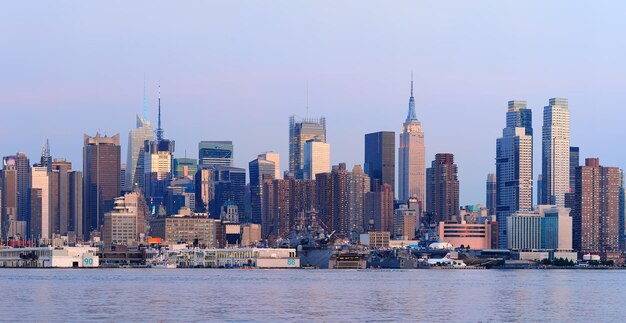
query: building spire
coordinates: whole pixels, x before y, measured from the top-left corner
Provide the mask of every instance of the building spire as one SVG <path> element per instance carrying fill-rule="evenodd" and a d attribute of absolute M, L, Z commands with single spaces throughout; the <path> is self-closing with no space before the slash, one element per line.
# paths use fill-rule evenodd
<path fill-rule="evenodd" d="M 144 74 L 144 78 L 143 97 L 143 119 L 144 124 L 147 119 L 147 108 L 146 89 L 146 81 L 145 72 Z"/>
<path fill-rule="evenodd" d="M 411 72 L 411 88 L 410 92 L 409 109 L 406 121 L 408 122 L 410 121 L 417 120 L 415 109 L 415 104 L 413 90 L 413 72 Z"/>
<path fill-rule="evenodd" d="M 49 139 L 46 139 L 46 141 L 42 148 L 41 165 L 47 167 L 50 172 L 52 168 L 52 159 L 50 151 Z"/>
<path fill-rule="evenodd" d="M 163 139 L 163 134 L 164 132 L 161 126 L 161 92 L 160 83 L 159 81 L 158 90 L 158 125 L 156 133 L 157 135 L 157 140 L 160 141 Z"/>

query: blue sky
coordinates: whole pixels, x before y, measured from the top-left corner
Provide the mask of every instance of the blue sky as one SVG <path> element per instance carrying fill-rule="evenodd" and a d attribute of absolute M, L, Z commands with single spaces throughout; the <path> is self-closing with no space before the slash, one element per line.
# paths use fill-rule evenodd
<path fill-rule="evenodd" d="M 283 169 L 287 166 L 289 114 L 306 115 L 307 82 L 309 87 L 309 116 L 326 116 L 332 163 L 347 162 L 349 166 L 363 163 L 363 134 L 384 129 L 399 132 L 408 108 L 410 71 L 414 71 L 417 114 L 426 132 L 427 164 L 438 151 L 456 154 L 461 184 L 461 204 L 484 203 L 484 184 L 487 173 L 494 171 L 495 141 L 504 126 L 508 99 L 526 99 L 535 116 L 535 178 L 539 171 L 542 108 L 552 96 L 570 98 L 572 144 L 581 146 L 581 156 L 598 156 L 605 165 L 626 167 L 626 153 L 622 146 L 626 76 L 625 5 L 617 0 L 591 4 L 587 1 L 303 1 L 106 1 L 96 2 L 62 1 L 47 2 L 5 1 L 0 14 L 0 155 L 24 151 L 33 159 L 38 159 L 44 139 L 49 137 L 54 157 L 65 157 L 82 168 L 82 133 L 122 133 L 124 156 L 128 132 L 134 125 L 134 115 L 142 112 L 144 72 L 147 80 L 149 118 L 155 121 L 157 83 L 161 82 L 165 136 L 176 140 L 176 156 L 196 157 L 198 140 L 234 140 L 236 165 L 244 168 L 258 153 L 272 149 L 281 153 Z"/>

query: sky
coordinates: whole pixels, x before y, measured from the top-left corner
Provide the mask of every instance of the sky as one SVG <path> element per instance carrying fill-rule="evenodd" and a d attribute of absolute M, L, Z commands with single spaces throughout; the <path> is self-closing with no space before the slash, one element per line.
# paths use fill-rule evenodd
<path fill-rule="evenodd" d="M 540 173 L 542 109 L 551 97 L 567 97 L 571 107 L 571 143 L 581 148 L 581 157 L 599 157 L 603 165 L 626 168 L 626 152 L 623 147 L 626 92 L 626 20 L 622 19 L 626 4 L 618 1 L 427 1 L 39 1 L 0 1 L 0 156 L 26 151 L 32 162 L 40 158 L 42 143 L 49 137 L 53 157 L 65 157 L 81 170 L 83 134 L 121 134 L 123 161 L 126 157 L 128 133 L 143 110 L 143 91 L 145 75 L 149 119 L 156 123 L 157 87 L 161 85 L 163 127 L 167 137 L 176 140 L 176 157 L 196 157 L 199 140 L 233 140 L 235 147 L 235 166 L 244 167 L 262 151 L 279 151 L 283 170 L 288 166 L 288 116 L 326 117 L 332 163 L 363 164 L 364 134 L 377 131 L 400 131 L 408 110 L 410 73 L 414 72 L 416 111 L 424 129 L 428 166 L 437 152 L 453 152 L 458 163 L 462 205 L 484 203 L 486 174 L 495 171 L 495 142 L 504 127 L 508 99 L 526 100 L 533 111 L 535 134 L 535 177 Z"/>

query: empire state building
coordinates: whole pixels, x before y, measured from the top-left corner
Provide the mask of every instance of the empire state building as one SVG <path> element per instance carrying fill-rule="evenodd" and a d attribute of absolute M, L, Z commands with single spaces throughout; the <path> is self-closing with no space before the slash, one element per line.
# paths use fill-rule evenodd
<path fill-rule="evenodd" d="M 413 93 L 413 81 L 411 78 L 411 94 L 409 102 L 409 109 L 407 117 L 404 123 L 400 134 L 399 155 L 399 186 L 398 188 L 400 200 L 407 201 L 411 198 L 416 198 L 424 207 L 425 203 L 425 155 L 424 134 L 422 130 L 421 122 L 417 119 L 415 109 L 415 103 Z"/>

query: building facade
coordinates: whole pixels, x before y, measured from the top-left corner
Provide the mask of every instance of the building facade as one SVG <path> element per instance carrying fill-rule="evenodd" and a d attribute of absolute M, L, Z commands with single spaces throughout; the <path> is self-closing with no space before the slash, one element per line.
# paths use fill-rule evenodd
<path fill-rule="evenodd" d="M 533 204 L 533 144 L 532 111 L 526 107 L 526 101 L 508 101 L 508 107 L 506 128 L 503 129 L 503 136 L 497 139 L 496 146 L 496 179 L 497 183 L 496 192 L 496 213 L 499 231 L 498 233 L 499 249 L 508 247 L 507 236 L 507 219 L 510 215 L 519 211 L 531 211 Z"/>
<path fill-rule="evenodd" d="M 264 180 L 273 180 L 276 173 L 275 170 L 275 162 L 266 160 L 260 156 L 249 163 L 250 187 L 251 218 L 250 219 L 251 223 L 260 224 L 262 223 L 263 215 L 263 184 Z"/>
<path fill-rule="evenodd" d="M 95 230 L 99 231 L 104 219 L 104 214 L 112 210 L 114 205 L 114 199 L 120 195 L 120 180 L 119 176 L 120 170 L 120 138 L 119 134 L 112 137 L 102 136 L 98 133 L 94 138 L 84 134 L 83 165 L 83 209 L 84 213 L 83 222 L 83 233 L 84 237 L 88 238 L 90 233 Z"/>
<path fill-rule="evenodd" d="M 371 186 L 371 190 L 374 191 L 380 186 L 387 184 L 391 187 L 392 191 L 395 191 L 395 133 L 387 131 L 365 134 L 365 156 L 364 171 L 370 176 Z"/>
<path fill-rule="evenodd" d="M 459 191 L 458 168 L 454 161 L 454 155 L 449 153 L 440 153 L 436 155 L 431 168 L 427 169 L 427 199 L 426 210 L 434 215 L 437 224 L 442 221 L 447 222 L 458 222 L 457 218 L 459 213 Z"/>
<path fill-rule="evenodd" d="M 308 180 L 315 179 L 316 174 L 330 172 L 331 168 L 330 165 L 330 144 L 313 139 L 306 142 L 304 146 L 304 172 L 303 179 Z"/>
<path fill-rule="evenodd" d="M 584 166 L 576 167 L 576 177 L 575 200 L 572 212 L 573 221 L 574 249 L 579 252 L 599 254 L 604 259 L 614 258 L 618 254 L 619 248 L 619 208 L 620 174 L 619 168 L 601 166 L 598 158 L 587 158 Z"/>
<path fill-rule="evenodd" d="M 327 143 L 326 123 L 326 119 L 322 117 L 318 119 L 312 118 L 307 118 L 296 120 L 296 117 L 292 115 L 289 120 L 289 172 L 293 174 L 298 179 L 304 179 L 304 146 L 307 141 L 312 140 L 317 140 L 324 143 Z"/>
<path fill-rule="evenodd" d="M 199 165 L 206 166 L 213 166 L 217 165 L 230 167 L 234 166 L 234 147 L 232 141 L 201 141 L 198 145 L 198 159 Z"/>
<path fill-rule="evenodd" d="M 559 207 L 565 207 L 565 194 L 570 192 L 570 114 L 568 106 L 568 100 L 564 98 L 553 98 L 549 100 L 549 105 L 544 107 L 543 120 L 542 143 L 542 196 L 541 200 L 542 204 L 556 205 Z"/>
<path fill-rule="evenodd" d="M 400 137 L 398 155 L 399 153 L 398 168 L 398 177 L 399 183 L 398 187 L 399 199 L 403 201 L 407 201 L 411 198 L 417 198 L 424 206 L 426 202 L 426 175 L 424 134 L 422 128 L 421 123 L 416 116 L 415 105 L 413 94 L 413 80 L 411 80 L 411 95 L 409 101 L 409 111 L 401 132 L 399 136 Z"/>
<path fill-rule="evenodd" d="M 127 157 L 127 164 L 125 187 L 121 187 L 124 191 L 130 191 L 134 188 L 139 187 L 145 187 L 144 180 L 145 182 L 144 174 L 145 142 L 154 140 L 154 133 L 150 121 L 138 115 L 136 117 L 136 128 L 132 129 L 129 133 Z"/>
<path fill-rule="evenodd" d="M 105 214 L 102 236 L 105 245 L 134 245 L 139 242 L 143 241 L 149 232 L 149 227 L 150 215 L 142 192 L 137 190 L 115 199 L 113 209 Z"/>
<path fill-rule="evenodd" d="M 496 215 L 496 203 L 497 187 L 496 174 L 492 173 L 488 175 L 486 185 L 486 206 L 489 211 L 489 215 Z"/>

